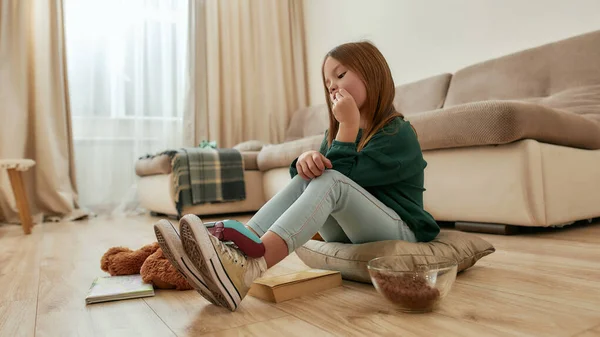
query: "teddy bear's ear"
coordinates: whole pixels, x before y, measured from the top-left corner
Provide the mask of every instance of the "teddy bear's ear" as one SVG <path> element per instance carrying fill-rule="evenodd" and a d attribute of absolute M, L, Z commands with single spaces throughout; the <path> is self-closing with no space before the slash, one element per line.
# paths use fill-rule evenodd
<path fill-rule="evenodd" d="M 132 252 L 129 248 L 123 247 L 111 247 L 113 248 L 109 248 L 107 252 L 101 257 L 101 270 L 105 271 L 110 273 L 111 258 L 115 255 L 119 254 L 120 253 L 128 253 Z"/>
<path fill-rule="evenodd" d="M 158 249 L 158 244 L 154 248 L 154 244 L 151 244 L 134 251 L 124 247 L 115 247 L 111 248 L 105 253 L 101 259 L 101 269 L 107 272 L 112 276 L 121 275 L 131 275 L 140 273 L 140 269 L 145 260 Z"/>

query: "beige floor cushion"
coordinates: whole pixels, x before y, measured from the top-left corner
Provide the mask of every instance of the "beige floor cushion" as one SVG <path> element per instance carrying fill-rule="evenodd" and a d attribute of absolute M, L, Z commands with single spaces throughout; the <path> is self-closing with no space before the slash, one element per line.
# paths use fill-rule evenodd
<path fill-rule="evenodd" d="M 488 242 L 473 234 L 454 231 L 442 231 L 434 241 L 426 243 L 412 243 L 394 240 L 359 244 L 336 243 L 311 240 L 295 251 L 298 256 L 306 265 L 312 268 L 340 271 L 344 279 L 367 283 L 371 283 L 370 277 L 367 268 L 368 261 L 379 256 L 410 254 L 420 254 L 440 256 L 456 259 L 459 272 L 471 267 L 481 258 L 494 252 L 495 248 Z"/>

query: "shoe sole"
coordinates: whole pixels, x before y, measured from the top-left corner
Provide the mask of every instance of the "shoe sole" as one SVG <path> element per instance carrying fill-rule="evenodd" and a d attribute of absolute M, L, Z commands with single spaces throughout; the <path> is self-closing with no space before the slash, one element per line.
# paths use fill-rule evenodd
<path fill-rule="evenodd" d="M 169 261 L 188 282 L 194 289 L 210 302 L 216 305 L 220 305 L 215 298 L 212 293 L 207 287 L 205 281 L 200 277 L 201 273 L 196 269 L 190 259 L 186 256 L 182 246 L 180 237 L 175 228 L 168 220 L 161 220 L 153 226 L 157 240 L 162 250 L 164 255 Z M 181 246 L 180 250 L 176 249 L 177 245 Z"/>
<path fill-rule="evenodd" d="M 214 247 L 209 236 L 210 234 L 199 218 L 191 215 L 187 215 L 180 219 L 180 234 L 184 250 L 192 262 L 200 273 L 208 288 L 216 298 L 224 300 L 218 302 L 224 304 L 223 306 L 232 311 L 237 309 L 241 301 L 240 295 L 226 272 Z"/>

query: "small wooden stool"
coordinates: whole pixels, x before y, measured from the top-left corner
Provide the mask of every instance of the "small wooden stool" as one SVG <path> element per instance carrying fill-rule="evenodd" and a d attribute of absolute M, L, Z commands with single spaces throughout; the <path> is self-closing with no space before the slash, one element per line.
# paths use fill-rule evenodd
<path fill-rule="evenodd" d="M 20 218 L 25 234 L 31 234 L 31 229 L 33 225 L 24 183 L 21 172 L 27 171 L 27 170 L 35 165 L 35 161 L 28 159 L 0 159 L 0 169 L 7 169 L 11 183 L 18 209 Z"/>

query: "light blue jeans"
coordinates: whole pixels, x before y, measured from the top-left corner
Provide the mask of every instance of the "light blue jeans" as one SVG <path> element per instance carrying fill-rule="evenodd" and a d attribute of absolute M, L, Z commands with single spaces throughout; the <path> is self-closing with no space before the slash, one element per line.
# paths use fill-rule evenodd
<path fill-rule="evenodd" d="M 385 205 L 359 185 L 344 175 L 334 170 L 326 170 L 322 175 L 308 182 L 296 175 L 288 185 L 265 204 L 246 225 L 262 236 L 269 230 L 279 235 L 287 244 L 290 253 L 311 239 L 318 232 L 326 242 L 360 243 L 388 240 L 403 240 L 416 243 L 415 235 L 403 220 L 399 217 L 395 211 Z"/>

